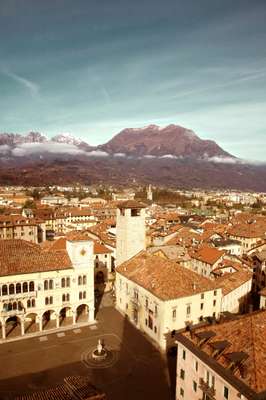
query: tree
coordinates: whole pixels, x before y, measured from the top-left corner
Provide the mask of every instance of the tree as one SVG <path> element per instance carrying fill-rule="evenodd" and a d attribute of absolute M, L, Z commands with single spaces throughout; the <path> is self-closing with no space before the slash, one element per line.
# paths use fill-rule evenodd
<path fill-rule="evenodd" d="M 36 205 L 34 201 L 30 200 L 26 200 L 26 201 L 23 206 L 23 210 L 25 208 L 33 209 L 36 209 Z"/>

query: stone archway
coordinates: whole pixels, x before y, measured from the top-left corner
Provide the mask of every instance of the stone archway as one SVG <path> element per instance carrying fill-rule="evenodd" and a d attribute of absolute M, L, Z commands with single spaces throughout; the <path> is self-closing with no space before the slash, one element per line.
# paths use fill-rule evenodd
<path fill-rule="evenodd" d="M 7 318 L 5 322 L 5 337 L 14 337 L 21 336 L 22 332 L 21 331 L 21 321 L 19 317 L 15 315 Z"/>
<path fill-rule="evenodd" d="M 25 334 L 32 333 L 39 331 L 39 322 L 38 315 L 35 313 L 30 313 L 25 316 L 25 320 L 24 324 Z"/>
<path fill-rule="evenodd" d="M 87 322 L 89 317 L 89 306 L 86 304 L 81 304 L 77 307 L 76 312 L 76 322 Z"/>
<path fill-rule="evenodd" d="M 56 320 L 56 314 L 54 310 L 48 310 L 44 312 L 42 316 L 42 330 L 46 330 L 53 329 L 57 327 Z"/>
<path fill-rule="evenodd" d="M 73 315 L 71 307 L 65 307 L 61 309 L 59 313 L 59 324 L 60 326 L 64 326 L 73 324 Z"/>

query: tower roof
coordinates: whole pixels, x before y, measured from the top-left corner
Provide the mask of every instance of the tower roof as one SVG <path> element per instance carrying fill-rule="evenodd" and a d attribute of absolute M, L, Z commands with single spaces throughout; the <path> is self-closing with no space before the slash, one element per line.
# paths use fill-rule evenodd
<path fill-rule="evenodd" d="M 120 202 L 119 202 L 117 206 L 118 208 L 123 209 L 121 208 L 126 208 L 130 209 L 132 208 L 137 209 L 146 208 L 147 206 L 147 205 L 141 202 L 139 202 L 135 200 L 128 200 Z"/>

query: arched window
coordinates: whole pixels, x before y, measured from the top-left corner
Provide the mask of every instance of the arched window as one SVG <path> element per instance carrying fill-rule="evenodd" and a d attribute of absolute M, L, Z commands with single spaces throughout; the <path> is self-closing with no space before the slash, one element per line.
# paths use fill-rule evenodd
<path fill-rule="evenodd" d="M 17 294 L 21 293 L 21 283 L 17 283 L 16 286 L 16 292 Z"/>
<path fill-rule="evenodd" d="M 61 287 L 64 288 L 66 284 L 65 278 L 62 278 L 61 281 Z"/>
<path fill-rule="evenodd" d="M 70 301 L 70 296 L 69 292 L 66 296 L 66 300 L 69 301 Z"/>
<path fill-rule="evenodd" d="M 31 306 L 31 301 L 29 300 L 27 300 L 27 308 L 30 308 Z"/>
<path fill-rule="evenodd" d="M 66 279 L 66 286 L 69 287 L 70 287 L 70 279 L 68 276 Z"/>
<path fill-rule="evenodd" d="M 35 299 L 32 299 L 31 304 L 32 307 L 35 307 Z"/>
<path fill-rule="evenodd" d="M 24 294 L 26 292 L 28 292 L 28 284 L 29 283 L 25 282 L 23 284 L 23 290 Z"/>
<path fill-rule="evenodd" d="M 62 301 L 65 302 L 66 301 L 66 297 L 64 293 L 62 296 Z"/>
<path fill-rule="evenodd" d="M 8 303 L 8 311 L 11 311 L 12 309 L 12 303 Z"/>
<path fill-rule="evenodd" d="M 7 311 L 8 309 L 8 304 L 5 303 L 3 306 L 4 311 Z"/>
<path fill-rule="evenodd" d="M 49 304 L 53 304 L 53 297 L 51 296 L 50 295 Z"/>
<path fill-rule="evenodd" d="M 82 298 L 82 292 L 79 292 L 79 300 L 83 299 Z"/>
<path fill-rule="evenodd" d="M 78 285 L 82 285 L 82 276 L 79 276 L 78 279 Z"/>
<path fill-rule="evenodd" d="M 48 290 L 48 280 L 45 280 L 44 283 L 44 290 Z"/>
<path fill-rule="evenodd" d="M 29 290 L 30 292 L 34 291 L 34 283 L 32 280 L 29 284 Z"/>
<path fill-rule="evenodd" d="M 84 286 L 87 282 L 87 278 L 85 274 L 83 277 L 83 284 Z"/>
<path fill-rule="evenodd" d="M 18 305 L 18 309 L 20 312 L 23 308 L 23 306 L 21 302 L 19 300 Z"/>
<path fill-rule="evenodd" d="M 45 305 L 48 305 L 49 303 L 49 298 L 47 296 L 45 299 Z"/>
<path fill-rule="evenodd" d="M 17 304 L 18 303 L 14 302 L 12 308 L 14 309 L 12 310 L 17 310 Z"/>
<path fill-rule="evenodd" d="M 83 299 L 87 298 L 86 297 L 86 291 L 84 291 L 83 294 Z"/>
<path fill-rule="evenodd" d="M 53 289 L 53 280 L 49 280 L 49 288 L 50 290 Z"/>
<path fill-rule="evenodd" d="M 13 295 L 15 292 L 15 288 L 14 284 L 10 284 L 9 287 L 9 295 Z"/>
<path fill-rule="evenodd" d="M 7 285 L 3 285 L 2 288 L 2 294 L 3 296 L 8 294 L 7 287 Z"/>

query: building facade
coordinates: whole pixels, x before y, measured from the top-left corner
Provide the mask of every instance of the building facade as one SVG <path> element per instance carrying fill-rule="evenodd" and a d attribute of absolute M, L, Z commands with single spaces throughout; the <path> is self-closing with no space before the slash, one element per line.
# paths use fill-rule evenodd
<path fill-rule="evenodd" d="M 0 311 L 1 331 L 3 340 L 11 334 L 14 327 L 20 326 L 20 334 L 32 333 L 49 328 L 59 328 L 67 323 L 72 325 L 82 321 L 87 323 L 94 321 L 94 275 L 93 252 L 93 242 L 87 239 L 79 237 L 68 239 L 66 243 L 66 250 L 54 251 L 45 251 L 37 245 L 20 240 L 9 240 L 0 242 L 0 262 L 1 266 L 0 279 Z"/>

